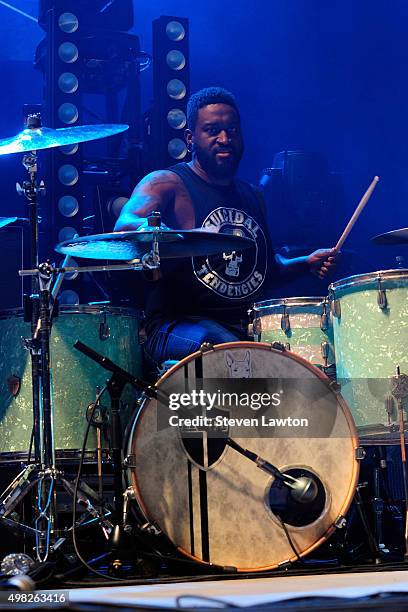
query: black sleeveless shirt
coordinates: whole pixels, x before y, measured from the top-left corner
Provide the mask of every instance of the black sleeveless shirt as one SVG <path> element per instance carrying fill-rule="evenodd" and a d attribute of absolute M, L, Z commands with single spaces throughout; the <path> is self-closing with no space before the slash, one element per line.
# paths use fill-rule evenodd
<path fill-rule="evenodd" d="M 212 185 L 204 181 L 185 163 L 180 163 L 168 169 L 181 177 L 191 199 L 195 212 L 197 228 L 207 228 L 217 232 L 239 235 L 251 238 L 255 241 L 255 246 L 240 252 L 222 253 L 215 255 L 161 261 L 162 280 L 150 283 L 146 308 L 147 324 L 160 320 L 176 320 L 192 316 L 212 319 L 228 327 L 240 325 L 245 327 L 248 321 L 247 312 L 254 302 L 260 300 L 272 274 L 276 275 L 277 269 L 267 230 L 261 193 L 249 184 L 237 179 L 229 186 L 224 187 Z M 175 229 L 174 210 L 167 209 L 162 211 L 162 222 Z"/>

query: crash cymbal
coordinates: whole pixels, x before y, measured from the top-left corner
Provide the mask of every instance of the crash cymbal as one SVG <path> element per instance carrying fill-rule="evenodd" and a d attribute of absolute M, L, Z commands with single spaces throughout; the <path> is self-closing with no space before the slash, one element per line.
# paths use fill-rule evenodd
<path fill-rule="evenodd" d="M 141 258 L 151 251 L 153 234 L 158 238 L 160 257 L 165 259 L 170 258 L 210 255 L 225 252 L 240 251 L 255 245 L 253 240 L 245 237 L 211 232 L 207 230 L 175 230 L 159 228 L 156 230 L 148 231 L 126 231 L 80 237 L 59 243 L 55 248 L 57 252 L 74 257 L 81 257 L 91 259 L 102 259 L 128 261 Z"/>
<path fill-rule="evenodd" d="M 117 134 L 127 130 L 129 126 L 124 124 L 101 124 L 99 125 L 88 125 L 54 129 L 45 127 L 35 128 L 26 128 L 18 134 L 16 136 L 0 140 L 0 155 L 33 151 L 74 144 L 103 138 Z"/>
<path fill-rule="evenodd" d="M 18 217 L 0 217 L 0 229 L 8 225 L 17 221 L 18 219 Z"/>
<path fill-rule="evenodd" d="M 393 230 L 376 236 L 370 239 L 374 244 L 383 245 L 397 245 L 408 244 L 408 228 L 399 228 L 401 229 Z"/>

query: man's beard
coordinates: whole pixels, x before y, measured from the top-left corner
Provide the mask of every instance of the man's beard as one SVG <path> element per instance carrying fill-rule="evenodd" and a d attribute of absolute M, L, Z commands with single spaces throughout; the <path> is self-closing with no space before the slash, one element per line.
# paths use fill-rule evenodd
<path fill-rule="evenodd" d="M 236 174 L 242 157 L 243 151 L 238 152 L 234 150 L 231 155 L 231 157 L 218 162 L 216 158 L 196 146 L 194 148 L 194 152 L 201 167 L 209 176 L 222 179 L 227 178 L 231 178 Z"/>

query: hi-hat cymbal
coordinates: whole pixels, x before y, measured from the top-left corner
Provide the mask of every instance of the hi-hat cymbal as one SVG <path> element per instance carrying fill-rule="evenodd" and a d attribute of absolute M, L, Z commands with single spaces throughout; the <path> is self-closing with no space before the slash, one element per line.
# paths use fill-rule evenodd
<path fill-rule="evenodd" d="M 101 124 L 95 125 L 75 126 L 71 127 L 54 129 L 45 127 L 35 128 L 26 128 L 14 137 L 6 138 L 0 140 L 0 155 L 33 151 L 74 144 L 103 138 L 117 134 L 127 130 L 129 126 L 124 124 Z"/>
<path fill-rule="evenodd" d="M 123 261 L 130 261 L 141 258 L 150 252 L 154 235 L 156 235 L 159 245 L 160 257 L 164 259 L 195 256 L 210 255 L 224 252 L 241 251 L 255 245 L 252 239 L 239 236 L 211 232 L 207 230 L 175 230 L 159 228 L 157 230 L 137 231 L 126 231 L 80 237 L 59 243 L 55 248 L 57 252 L 74 257 L 81 257 L 91 259 L 103 259 Z"/>
<path fill-rule="evenodd" d="M 390 231 L 373 237 L 371 240 L 374 244 L 383 245 L 397 245 L 408 244 L 408 228 L 401 228 L 399 229 Z"/>

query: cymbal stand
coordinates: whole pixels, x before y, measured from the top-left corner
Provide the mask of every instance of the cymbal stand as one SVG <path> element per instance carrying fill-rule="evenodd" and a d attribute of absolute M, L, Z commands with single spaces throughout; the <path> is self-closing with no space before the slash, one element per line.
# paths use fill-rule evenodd
<path fill-rule="evenodd" d="M 50 553 L 58 549 L 66 538 L 56 539 L 56 486 L 59 482 L 71 497 L 74 490 L 73 485 L 56 466 L 53 429 L 53 411 L 51 389 L 50 344 L 51 320 L 50 314 L 51 310 L 50 304 L 51 284 L 53 269 L 49 263 L 39 264 L 37 282 L 39 289 L 39 318 L 33 338 L 29 341 L 40 358 L 40 418 L 39 422 L 40 462 L 28 465 L 6 489 L 0 497 L 0 521 L 9 527 L 35 537 L 36 560 L 43 564 L 48 558 Z M 33 488 L 36 488 L 34 527 L 24 524 L 13 518 L 13 510 Z M 104 508 L 100 511 L 94 506 L 86 492 L 80 489 L 77 501 L 83 505 L 90 516 L 97 519 L 104 534 L 108 535 L 114 526 L 107 518 L 111 512 Z M 82 525 L 83 521 L 79 519 L 78 526 Z"/>
<path fill-rule="evenodd" d="M 39 318 L 39 287 L 38 276 L 32 276 L 31 285 L 31 294 L 26 305 L 30 315 L 32 336 L 31 341 L 26 340 L 25 345 L 31 354 L 32 374 L 33 406 L 34 455 L 35 463 L 41 463 L 40 411 L 40 356 L 38 348 L 33 341 L 35 336 Z M 38 160 L 36 150 L 24 155 L 22 163 L 29 175 L 29 179 L 24 181 L 21 186 L 18 182 L 16 186 L 19 195 L 24 195 L 28 203 L 31 234 L 30 248 L 31 254 L 31 265 L 38 269 L 39 261 L 39 238 L 38 205 L 39 195 L 45 195 L 45 186 L 42 180 L 38 186 L 37 180 L 38 166 Z M 40 118 L 37 114 L 27 118 L 27 128 L 38 128 L 41 124 Z"/>
<path fill-rule="evenodd" d="M 51 283 L 54 270 L 48 263 L 39 264 L 39 233 L 38 200 L 40 194 L 44 194 L 45 186 L 43 182 L 37 183 L 38 162 L 36 150 L 24 155 L 22 162 L 29 175 L 29 180 L 17 185 L 18 194 L 25 196 L 28 202 L 31 227 L 31 263 L 33 270 L 29 302 L 26 301 L 26 318 L 30 313 L 31 327 L 31 338 L 24 339 L 25 348 L 30 351 L 32 366 L 34 463 L 28 465 L 7 487 L 0 496 L 0 522 L 13 529 L 35 537 L 35 549 L 37 561 L 44 562 L 48 559 L 50 552 L 58 547 L 64 539 L 54 541 L 56 518 L 56 484 L 59 480 L 67 492 L 72 495 L 72 488 L 70 484 L 56 468 L 53 429 L 53 412 L 51 386 L 50 351 L 51 313 Z M 36 496 L 34 512 L 34 527 L 22 523 L 14 518 L 13 511 L 24 497 L 36 487 Z M 106 531 L 113 526 L 105 519 L 109 512 L 98 512 L 85 494 L 78 498 L 86 507 L 91 516 L 98 519 L 102 528 Z M 27 128 L 37 129 L 41 127 L 40 115 L 32 115 L 27 118 Z"/>
<path fill-rule="evenodd" d="M 128 263 L 99 266 L 70 267 L 54 268 L 48 263 L 44 263 L 33 269 L 20 271 L 20 276 L 33 276 L 36 280 L 32 284 L 38 288 L 38 317 L 33 325 L 33 337 L 25 342 L 32 355 L 38 356 L 39 396 L 39 417 L 34 423 L 39 444 L 35 463 L 28 465 L 10 484 L 0 496 L 0 521 L 10 528 L 35 537 L 36 543 L 36 557 L 39 562 L 44 562 L 48 559 L 49 553 L 55 551 L 66 538 L 60 538 L 55 541 L 56 509 L 54 501 L 57 483 L 60 482 L 69 495 L 73 498 L 75 489 L 74 484 L 68 481 L 56 467 L 53 430 L 50 364 L 50 341 L 52 304 L 51 299 L 56 297 L 56 289 L 60 284 L 61 276 L 70 270 L 81 272 L 91 271 L 156 269 L 160 264 L 158 253 L 158 241 L 154 237 L 151 250 L 140 260 Z M 103 506 L 99 510 L 91 501 L 86 489 L 79 488 L 77 501 L 82 504 L 93 519 L 96 519 L 106 538 L 118 536 L 118 527 L 123 508 L 122 503 L 121 479 L 116 475 L 115 485 L 116 490 L 114 511 L 117 529 L 107 517 L 112 513 Z M 13 517 L 13 510 L 34 487 L 37 487 L 36 500 L 36 515 L 34 527 L 20 522 Z M 119 421 L 117 421 L 115 435 L 118 439 L 114 445 L 114 463 L 118 474 L 121 469 L 121 445 L 118 437 Z M 122 391 L 114 382 L 110 389 L 113 393 L 114 404 Z M 51 289 L 51 279 L 58 273 L 54 289 Z M 79 519 L 76 525 L 81 526 L 85 523 Z M 133 385 L 137 380 L 130 377 Z M 115 417 L 119 415 L 115 407 Z"/>

